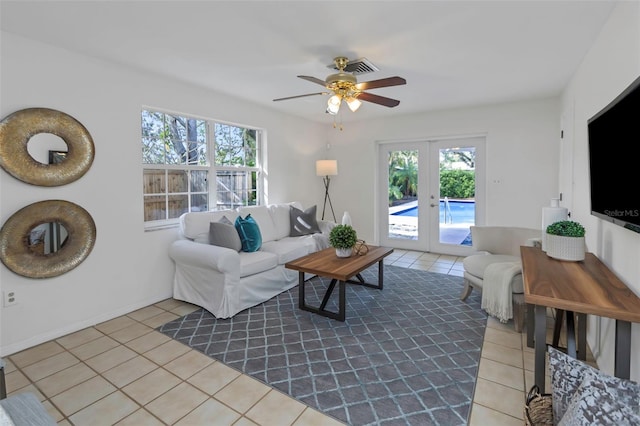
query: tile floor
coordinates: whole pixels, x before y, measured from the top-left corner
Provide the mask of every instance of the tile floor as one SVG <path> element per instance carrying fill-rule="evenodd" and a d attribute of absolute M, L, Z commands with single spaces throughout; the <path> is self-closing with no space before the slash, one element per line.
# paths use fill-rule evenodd
<path fill-rule="evenodd" d="M 341 423 L 248 376 L 244 375 L 181 344 L 154 330 L 158 326 L 198 308 L 192 305 L 169 299 L 128 314 L 6 357 L 6 381 L 9 394 L 30 391 L 36 393 L 47 409 L 60 425 L 202 425 L 326 425 L 337 425 Z M 526 347 L 526 334 L 515 333 L 512 324 L 502 324 L 489 317 L 486 330 L 469 425 L 522 425 L 525 394 L 533 383 L 533 350 Z M 397 250 L 386 259 L 386 264 L 462 276 L 461 257 Z"/>

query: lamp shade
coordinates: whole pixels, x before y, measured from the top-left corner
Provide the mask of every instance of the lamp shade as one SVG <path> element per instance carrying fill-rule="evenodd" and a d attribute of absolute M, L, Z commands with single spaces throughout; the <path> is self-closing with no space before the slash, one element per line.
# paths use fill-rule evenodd
<path fill-rule="evenodd" d="M 348 98 L 347 97 L 346 102 L 350 110 L 353 112 L 357 111 L 358 109 L 361 105 L 361 101 L 355 98 Z"/>
<path fill-rule="evenodd" d="M 339 111 L 342 99 L 339 95 L 332 95 L 328 100 L 327 112 L 332 115 L 336 115 Z"/>
<path fill-rule="evenodd" d="M 338 175 L 337 160 L 316 160 L 316 172 L 317 176 L 331 176 Z"/>

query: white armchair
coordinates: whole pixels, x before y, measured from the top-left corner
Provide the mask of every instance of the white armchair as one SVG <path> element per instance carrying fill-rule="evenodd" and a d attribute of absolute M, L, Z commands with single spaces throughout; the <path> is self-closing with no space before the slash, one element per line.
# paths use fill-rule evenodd
<path fill-rule="evenodd" d="M 521 266 L 520 246 L 534 246 L 541 236 L 541 231 L 536 229 L 513 227 L 489 226 L 471 226 L 472 244 L 476 252 L 463 260 L 465 286 L 460 297 L 463 302 L 471 293 L 474 288 L 482 291 L 484 283 L 485 274 L 488 266 L 499 263 L 510 264 L 519 263 L 519 273 L 515 273 L 511 279 L 510 284 L 512 295 L 514 328 L 518 333 L 523 330 L 526 312 Z"/>

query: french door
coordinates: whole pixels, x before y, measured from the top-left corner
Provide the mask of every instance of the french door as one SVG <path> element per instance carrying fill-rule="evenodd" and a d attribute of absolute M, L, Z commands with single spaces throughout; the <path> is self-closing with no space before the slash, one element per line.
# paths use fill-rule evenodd
<path fill-rule="evenodd" d="M 378 193 L 377 228 L 380 245 L 397 248 L 463 256 L 471 253 L 470 226 L 484 221 L 484 174 L 482 165 L 484 161 L 484 137 L 378 143 Z"/>

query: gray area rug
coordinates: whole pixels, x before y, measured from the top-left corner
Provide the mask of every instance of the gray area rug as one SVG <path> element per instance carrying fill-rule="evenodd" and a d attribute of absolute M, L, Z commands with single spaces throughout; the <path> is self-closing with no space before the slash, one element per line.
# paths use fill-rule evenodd
<path fill-rule="evenodd" d="M 159 327 L 159 331 L 227 365 L 253 377 L 349 425 L 466 425 L 471 406 L 487 316 L 481 308 L 480 292 L 474 292 L 464 303 L 458 299 L 463 286 L 462 278 L 453 276 L 385 265 L 384 290 L 347 284 L 346 322 L 340 322 L 298 309 L 298 290 L 297 286 L 260 305 L 244 311 L 229 319 L 218 319 L 203 308 Z M 305 286 L 308 303 L 318 306 L 330 281 L 316 276 Z M 361 273 L 367 282 L 375 283 L 377 279 L 377 264 Z M 326 308 L 337 311 L 337 288 Z"/>

